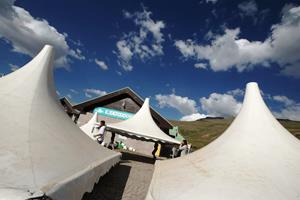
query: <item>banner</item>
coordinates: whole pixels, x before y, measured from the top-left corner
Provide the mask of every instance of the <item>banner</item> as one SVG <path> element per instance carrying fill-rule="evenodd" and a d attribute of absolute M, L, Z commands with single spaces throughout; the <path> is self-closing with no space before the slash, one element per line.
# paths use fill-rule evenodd
<path fill-rule="evenodd" d="M 99 115 L 112 118 L 123 120 L 127 120 L 128 119 L 134 115 L 133 113 L 126 112 L 113 109 L 101 107 L 98 107 L 94 109 L 94 113 L 97 112 L 98 114 Z"/>

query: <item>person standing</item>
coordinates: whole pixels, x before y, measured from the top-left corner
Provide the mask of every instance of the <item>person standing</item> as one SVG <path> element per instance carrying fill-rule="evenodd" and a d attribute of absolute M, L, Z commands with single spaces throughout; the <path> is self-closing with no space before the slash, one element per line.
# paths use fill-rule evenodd
<path fill-rule="evenodd" d="M 108 143 L 108 148 L 114 150 L 115 146 L 114 139 L 115 141 L 115 133 L 113 132 L 111 132 L 111 139 L 109 145 Z"/>
<path fill-rule="evenodd" d="M 183 156 L 188 154 L 188 147 L 187 140 L 183 140 L 180 146 L 179 145 L 180 156 Z"/>
<path fill-rule="evenodd" d="M 99 144 L 102 144 L 104 140 L 106 131 L 106 127 L 105 122 L 103 119 L 100 123 L 98 134 L 95 134 L 94 137 L 97 137 L 97 140 Z"/>
<path fill-rule="evenodd" d="M 153 158 L 155 161 L 156 159 L 156 155 L 155 154 L 158 149 L 158 142 L 155 142 L 154 144 L 154 148 L 152 152 Z"/>

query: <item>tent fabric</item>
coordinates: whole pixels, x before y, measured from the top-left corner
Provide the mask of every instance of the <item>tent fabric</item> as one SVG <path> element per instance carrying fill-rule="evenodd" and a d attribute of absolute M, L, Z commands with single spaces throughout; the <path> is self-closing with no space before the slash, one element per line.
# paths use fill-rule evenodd
<path fill-rule="evenodd" d="M 93 140 L 95 141 L 98 139 L 92 135 L 96 134 L 96 130 L 94 129 L 93 131 L 94 126 L 97 124 L 99 124 L 99 122 L 97 122 L 97 114 L 98 116 L 97 112 L 95 112 L 92 118 L 85 124 L 80 127 L 81 130 Z"/>
<path fill-rule="evenodd" d="M 126 136 L 132 137 L 136 139 L 152 141 L 156 142 L 157 141 L 163 142 L 165 143 L 180 144 L 180 142 L 164 133 L 156 124 L 153 119 L 150 111 L 149 102 L 149 98 L 146 98 L 143 105 L 140 109 L 135 115 L 128 119 L 127 120 L 116 123 L 112 123 L 107 125 L 107 130 Z"/>
<path fill-rule="evenodd" d="M 75 200 L 81 199 L 84 193 L 91 191 L 94 185 L 99 179 L 103 175 L 114 165 L 120 160 L 120 154 L 105 148 L 90 140 L 70 119 L 64 111 L 57 98 L 53 81 L 53 72 L 52 68 L 53 60 L 53 48 L 47 44 L 38 55 L 31 61 L 23 67 L 12 73 L 0 78 L 0 166 L 0 199 L 20 200 L 29 199 L 36 197 L 47 196 L 54 200 L 70 199 Z"/>
<path fill-rule="evenodd" d="M 165 200 L 169 199 L 186 200 L 186 199 L 193 200 L 199 199 L 204 200 L 214 200 L 218 199 L 227 200 L 287 200 L 297 200 L 300 196 L 300 142 L 281 125 L 273 116 L 265 104 L 261 96 L 257 83 L 247 83 L 245 96 L 242 108 L 240 112 L 228 129 L 217 139 L 205 147 L 197 151 L 186 156 L 170 160 L 156 162 L 154 173 L 147 195 L 146 200 Z"/>

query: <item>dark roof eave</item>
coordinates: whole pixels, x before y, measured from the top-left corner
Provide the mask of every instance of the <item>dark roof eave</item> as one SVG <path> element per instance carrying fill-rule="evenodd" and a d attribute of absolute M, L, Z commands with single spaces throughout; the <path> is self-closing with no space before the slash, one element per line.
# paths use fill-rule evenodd
<path fill-rule="evenodd" d="M 145 100 L 141 97 L 129 87 L 126 87 L 121 89 L 107 94 L 103 96 L 98 97 L 82 102 L 73 106 L 73 108 L 78 110 L 81 112 L 85 112 L 89 111 L 90 107 L 91 107 L 96 104 L 104 105 L 113 99 L 119 99 L 124 98 L 124 95 L 130 98 L 136 103 L 140 106 L 142 106 L 144 101 Z M 151 112 L 154 118 L 159 119 L 159 118 L 163 120 L 170 128 L 174 126 L 166 119 L 162 116 L 155 110 L 150 106 Z"/>

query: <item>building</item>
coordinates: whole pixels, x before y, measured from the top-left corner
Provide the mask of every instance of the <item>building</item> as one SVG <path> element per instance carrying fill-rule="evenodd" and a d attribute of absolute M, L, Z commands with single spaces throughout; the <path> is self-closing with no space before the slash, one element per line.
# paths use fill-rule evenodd
<path fill-rule="evenodd" d="M 69 116 L 80 126 L 86 123 L 90 120 L 92 116 L 94 111 L 98 112 L 98 121 L 104 120 L 108 123 L 113 123 L 128 119 L 130 115 L 134 115 L 141 107 L 145 101 L 139 95 L 130 88 L 128 87 L 109 93 L 103 96 L 94 98 L 75 105 L 73 105 L 69 102 L 67 98 L 63 98 L 60 100 L 66 111 Z M 138 151 L 146 154 L 150 154 L 153 149 L 153 143 L 149 142 L 139 141 L 129 138 L 126 140 L 126 144 L 133 147 Z M 163 117 L 156 111 L 152 108 L 150 108 L 152 116 L 154 120 L 161 130 L 168 134 L 170 129 L 173 129 L 173 125 L 169 121 Z M 162 148 L 162 154 L 170 154 L 166 148 Z"/>
<path fill-rule="evenodd" d="M 140 108 L 143 105 L 144 101 L 141 97 L 130 88 L 128 87 L 112 92 L 103 96 L 92 99 L 78 104 L 73 106 L 73 109 L 80 111 L 80 114 L 78 122 L 81 124 L 83 124 L 87 122 L 84 116 L 90 113 L 93 113 L 94 109 L 98 107 L 102 107 L 117 110 L 122 112 L 126 112 L 135 114 Z M 173 128 L 173 125 L 152 108 L 151 109 L 151 113 L 154 120 L 157 124 L 164 132 L 168 134 L 169 130 Z M 113 118 L 108 120 L 108 122 L 113 122 L 120 121 Z"/>

